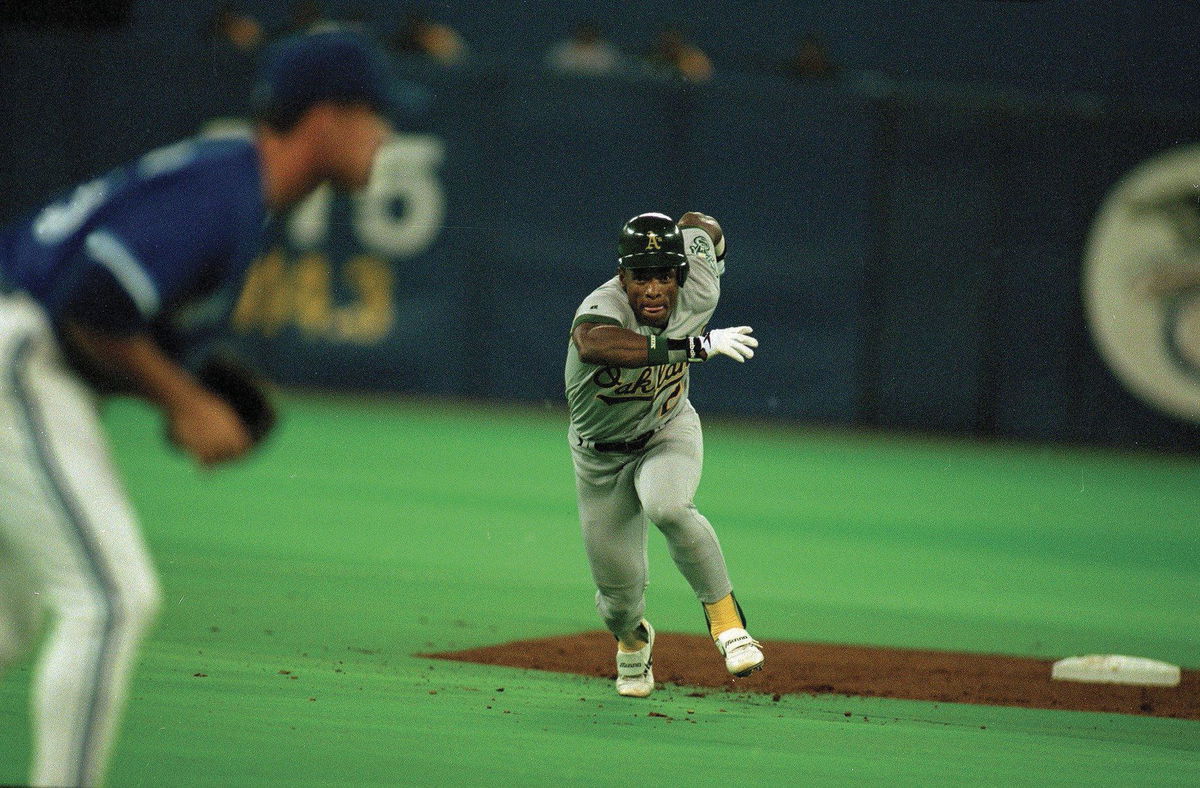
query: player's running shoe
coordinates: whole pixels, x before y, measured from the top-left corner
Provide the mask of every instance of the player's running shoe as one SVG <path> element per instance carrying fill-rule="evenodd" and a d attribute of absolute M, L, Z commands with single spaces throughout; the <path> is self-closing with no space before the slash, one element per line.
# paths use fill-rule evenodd
<path fill-rule="evenodd" d="M 752 638 L 744 628 L 731 628 L 719 634 L 715 642 L 720 653 L 724 656 L 728 672 L 739 677 L 745 677 L 758 670 L 762 669 L 765 659 L 761 649 L 761 644 Z"/>
<path fill-rule="evenodd" d="M 617 667 L 616 689 L 619 695 L 631 697 L 648 697 L 654 689 L 654 680 L 652 668 L 652 652 L 655 634 L 653 627 L 643 618 L 640 623 L 646 633 L 646 646 L 635 652 L 625 652 L 618 649 L 616 657 Z"/>

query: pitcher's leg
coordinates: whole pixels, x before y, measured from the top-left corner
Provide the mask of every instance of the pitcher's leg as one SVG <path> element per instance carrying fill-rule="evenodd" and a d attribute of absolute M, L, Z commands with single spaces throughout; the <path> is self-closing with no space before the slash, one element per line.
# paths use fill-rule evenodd
<path fill-rule="evenodd" d="M 4 523 L 7 541 L 52 619 L 32 681 L 33 756 L 31 781 L 37 785 L 93 785 L 102 780 L 140 638 L 158 606 L 158 585 L 128 502 L 112 464 L 93 401 L 85 389 L 62 370 L 44 345 L 26 344 L 17 355 L 4 410 L 18 439 L 9 445 L 24 472 L 8 474 L 21 491 L 18 496 L 24 513 L 19 521 Z"/>

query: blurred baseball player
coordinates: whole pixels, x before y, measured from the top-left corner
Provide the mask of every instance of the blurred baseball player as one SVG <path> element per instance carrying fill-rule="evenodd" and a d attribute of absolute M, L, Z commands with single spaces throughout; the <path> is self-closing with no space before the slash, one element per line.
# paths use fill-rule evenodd
<path fill-rule="evenodd" d="M 740 362 L 752 357 L 758 344 L 749 327 L 705 330 L 718 301 L 726 244 L 719 224 L 710 217 L 690 211 L 677 222 L 660 213 L 643 213 L 626 222 L 619 237 L 617 275 L 592 292 L 575 312 L 565 371 L 566 392 L 570 410 L 570 434 L 583 538 L 597 591 L 596 604 L 603 621 L 618 640 L 616 691 L 623 696 L 646 697 L 653 691 L 652 653 L 655 631 L 643 616 L 647 581 L 647 521 L 652 521 L 665 536 L 673 560 L 702 603 L 714 641 L 730 673 L 743 677 L 763 666 L 762 646 L 747 633 L 714 529 L 692 504 L 702 468 L 702 434 L 698 415 L 688 399 L 689 365 L 722 353 Z"/>
<path fill-rule="evenodd" d="M 33 755 L 31 781 L 38 785 L 92 785 L 102 780 L 138 644 L 160 601 L 157 580 L 101 429 L 96 385 L 141 396 L 162 410 L 170 441 L 206 466 L 240 458 L 253 447 L 253 431 L 229 402 L 200 383 L 193 366 L 224 327 L 251 261 L 259 254 L 266 221 L 328 181 L 350 189 L 365 186 L 377 151 L 388 134 L 394 84 L 381 49 L 354 32 L 330 30 L 281 40 L 265 59 L 255 93 L 256 128 L 244 137 L 184 140 L 84 184 L 0 233 L 0 562 L 0 660 L 27 650 L 41 612 L 50 617 L 32 686 Z"/>

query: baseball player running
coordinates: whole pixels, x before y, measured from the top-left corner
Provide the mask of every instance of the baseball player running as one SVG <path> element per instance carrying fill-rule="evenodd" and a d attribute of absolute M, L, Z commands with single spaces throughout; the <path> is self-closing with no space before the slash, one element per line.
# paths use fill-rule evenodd
<path fill-rule="evenodd" d="M 94 383 L 142 396 L 163 412 L 170 441 L 207 466 L 235 459 L 252 449 L 254 429 L 240 418 L 234 406 L 201 383 L 191 366 L 225 325 L 251 260 L 259 254 L 265 222 L 328 180 L 349 189 L 366 185 L 375 155 L 389 131 L 392 82 L 381 50 L 356 33 L 330 30 L 280 41 L 265 62 L 256 91 L 257 129 L 243 138 L 190 139 L 150 154 L 80 187 L 0 233 L 0 627 L 0 660 L 27 651 L 42 612 L 51 616 L 33 681 L 31 782 L 38 785 L 89 785 L 101 782 L 138 644 L 160 601 L 156 576 L 103 435 Z"/>
<path fill-rule="evenodd" d="M 741 362 L 752 357 L 758 343 L 747 326 L 705 331 L 718 302 L 726 243 L 719 224 L 709 216 L 689 211 L 677 222 L 658 212 L 635 216 L 623 226 L 619 237 L 617 275 L 592 292 L 576 310 L 565 369 L 566 393 L 570 410 L 569 438 L 572 449 L 583 538 L 597 591 L 597 610 L 618 641 L 616 690 L 621 696 L 646 697 L 653 691 L 652 652 L 655 634 L 644 614 L 647 579 L 647 519 L 665 535 L 673 560 L 703 605 L 711 635 L 731 674 L 744 677 L 763 666 L 762 646 L 747 633 L 714 529 L 693 503 L 702 468 L 702 435 L 699 417 L 688 399 L 689 365 L 722 354 Z"/>

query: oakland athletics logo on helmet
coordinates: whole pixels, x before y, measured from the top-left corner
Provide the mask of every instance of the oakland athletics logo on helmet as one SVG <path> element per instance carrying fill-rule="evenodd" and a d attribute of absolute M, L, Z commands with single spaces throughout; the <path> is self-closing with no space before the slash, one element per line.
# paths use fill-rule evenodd
<path fill-rule="evenodd" d="M 688 266 L 682 234 L 673 219 L 662 213 L 651 212 L 638 215 L 626 222 L 621 231 L 618 244 L 618 259 L 620 267 L 629 269 L 660 268 L 675 268 L 678 272 L 678 282 L 682 286 L 687 278 Z"/>

